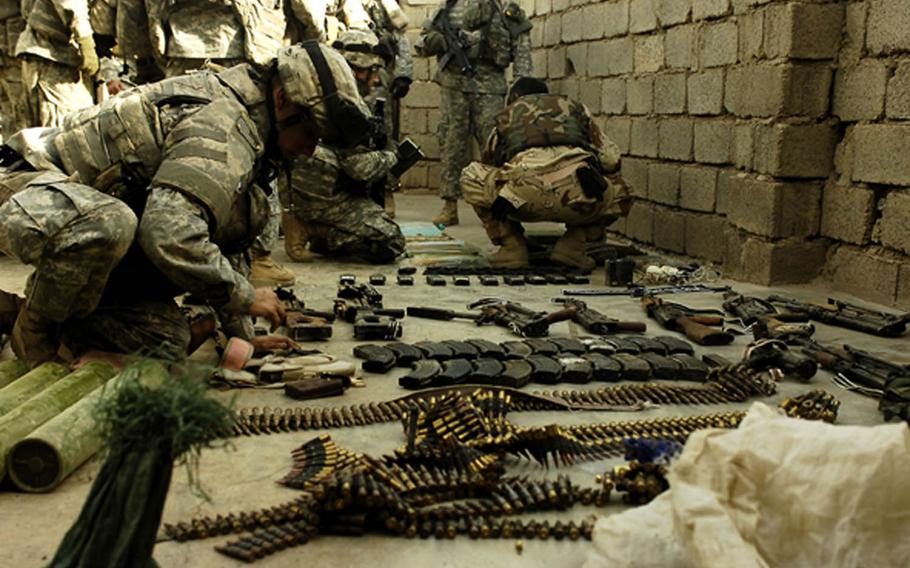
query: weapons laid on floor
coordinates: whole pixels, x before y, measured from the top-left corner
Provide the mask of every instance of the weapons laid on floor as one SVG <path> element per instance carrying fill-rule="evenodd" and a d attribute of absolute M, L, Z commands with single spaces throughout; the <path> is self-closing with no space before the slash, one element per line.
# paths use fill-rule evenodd
<path fill-rule="evenodd" d="M 551 324 L 570 319 L 574 316 L 576 310 L 572 306 L 552 313 L 541 312 L 531 310 L 517 303 L 497 298 L 485 298 L 472 303 L 468 307 L 472 309 L 479 308 L 481 312 L 457 312 L 452 310 L 429 307 L 407 307 L 407 316 L 447 321 L 458 319 L 464 319 L 473 321 L 478 325 L 493 323 L 507 328 L 520 337 L 543 337 L 547 335 Z"/>
<path fill-rule="evenodd" d="M 747 296 L 731 291 L 724 294 L 723 309 L 735 316 L 746 328 L 751 330 L 755 339 L 775 339 L 789 343 L 797 341 L 801 338 L 809 338 L 814 334 L 815 328 L 810 324 L 808 316 L 803 313 L 789 313 L 779 311 L 774 304 L 766 300 L 752 296 Z"/>
<path fill-rule="evenodd" d="M 343 284 L 339 288 L 334 305 L 334 313 L 345 321 L 353 324 L 355 339 L 361 340 L 394 339 L 402 335 L 402 326 L 400 321 L 405 315 L 404 310 L 383 307 L 382 300 L 382 294 L 373 286 L 369 284 Z"/>
<path fill-rule="evenodd" d="M 814 359 L 793 349 L 781 340 L 766 339 L 757 341 L 748 347 L 742 361 L 750 368 L 762 371 L 776 371 L 785 376 L 790 376 L 807 383 L 816 373 L 818 365 Z"/>
<path fill-rule="evenodd" d="M 777 295 L 770 295 L 767 300 L 773 304 L 780 306 L 785 310 L 792 313 L 803 314 L 810 319 L 831 325 L 845 328 L 882 337 L 897 337 L 905 333 L 907 326 L 910 321 L 910 313 L 898 314 L 883 312 L 869 309 L 828 297 L 828 304 L 824 305 L 802 302 L 798 300 Z"/>
<path fill-rule="evenodd" d="M 279 299 L 284 303 L 286 314 L 285 325 L 288 337 L 296 341 L 311 341 L 329 339 L 332 335 L 332 325 L 336 316 L 331 312 L 314 310 L 306 308 L 304 300 L 297 296 L 293 289 L 281 287 L 276 287 L 275 292 Z"/>
<path fill-rule="evenodd" d="M 731 343 L 734 338 L 732 334 L 710 326 L 724 325 L 723 313 L 716 310 L 697 310 L 678 303 L 668 302 L 650 295 L 646 295 L 641 300 L 642 306 L 650 317 L 658 321 L 664 328 L 683 333 L 691 340 L 701 345 L 725 345 Z"/>
<path fill-rule="evenodd" d="M 554 298 L 552 302 L 561 304 L 567 308 L 571 307 L 576 309 L 571 321 L 578 324 L 590 333 L 598 335 L 608 335 L 616 333 L 642 333 L 646 331 L 646 324 L 642 322 L 622 321 L 609 317 L 602 313 L 589 307 L 584 301 L 568 298 Z"/>
<path fill-rule="evenodd" d="M 638 285 L 624 289 L 619 288 L 593 289 L 563 289 L 561 293 L 565 296 L 621 296 L 642 297 L 650 295 L 670 294 L 675 293 L 720 292 L 726 292 L 732 289 L 728 286 L 709 286 L 702 284 L 689 284 L 685 285 L 677 285 L 655 286 L 650 287 Z"/>

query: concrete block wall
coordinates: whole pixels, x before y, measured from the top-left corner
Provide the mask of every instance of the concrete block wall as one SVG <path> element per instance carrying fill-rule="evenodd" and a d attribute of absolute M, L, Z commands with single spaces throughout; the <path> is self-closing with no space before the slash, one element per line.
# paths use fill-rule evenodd
<path fill-rule="evenodd" d="M 610 228 L 632 239 L 669 251 L 720 263 L 729 276 L 766 284 L 808 281 L 825 274 L 840 289 L 883 303 L 910 305 L 910 82 L 910 11 L 906 0 L 518 0 L 535 24 L 531 36 L 536 76 L 547 78 L 552 90 L 581 100 L 624 153 L 623 174 L 637 198 L 629 216 Z M 434 62 L 418 59 L 418 78 L 403 108 L 403 130 L 434 151 L 438 122 L 438 91 L 431 81 Z M 405 187 L 437 187 L 438 163 L 431 161 L 406 178 Z M 404 1 L 414 33 L 436 5 Z"/>

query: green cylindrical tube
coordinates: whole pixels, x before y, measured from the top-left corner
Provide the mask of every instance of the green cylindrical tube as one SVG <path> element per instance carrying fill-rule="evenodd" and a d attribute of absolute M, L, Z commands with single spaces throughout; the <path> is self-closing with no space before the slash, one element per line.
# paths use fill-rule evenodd
<path fill-rule="evenodd" d="M 11 479 L 18 488 L 27 492 L 47 492 L 52 490 L 99 450 L 101 442 L 94 413 L 100 403 L 114 395 L 120 379 L 118 375 L 41 426 L 12 447 L 7 458 L 7 468 Z"/>
<path fill-rule="evenodd" d="M 24 363 L 17 359 L 13 359 L 0 362 L 0 390 L 25 374 L 28 370 Z"/>
<path fill-rule="evenodd" d="M 0 390 L 0 417 L 4 416 L 23 403 L 56 382 L 69 373 L 69 369 L 63 365 L 53 362 L 49 362 L 41 365 L 23 375 L 12 383 Z"/>
<path fill-rule="evenodd" d="M 58 381 L 22 404 L 0 419 L 0 473 L 1 480 L 5 475 L 7 456 L 11 448 L 43 424 L 50 420 L 109 380 L 115 373 L 114 367 L 105 362 L 93 361 L 68 375 L 65 380 Z"/>

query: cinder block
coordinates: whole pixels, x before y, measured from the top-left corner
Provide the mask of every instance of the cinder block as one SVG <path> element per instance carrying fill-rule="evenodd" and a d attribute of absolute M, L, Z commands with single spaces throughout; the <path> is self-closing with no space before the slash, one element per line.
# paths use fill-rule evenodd
<path fill-rule="evenodd" d="M 423 134 L 416 134 L 412 136 L 413 140 L 421 149 L 429 159 L 437 159 L 439 156 L 439 136 L 435 133 Z"/>
<path fill-rule="evenodd" d="M 592 42 L 589 46 L 588 58 L 589 62 L 588 69 L 589 75 L 598 76 L 618 75 L 633 72 L 633 50 L 631 37 L 597 42 Z"/>
<path fill-rule="evenodd" d="M 623 114 L 626 110 L 626 80 L 621 78 L 609 78 L 602 81 L 602 96 L 601 105 L 603 113 L 612 114 Z"/>
<path fill-rule="evenodd" d="M 724 97 L 725 108 L 731 113 L 741 117 L 797 116 L 820 117 L 826 115 L 827 111 L 831 76 L 831 71 L 827 66 L 810 64 L 760 64 L 732 67 L 727 70 Z"/>
<path fill-rule="evenodd" d="M 427 188 L 437 190 L 441 187 L 441 178 L 442 168 L 440 162 L 429 162 L 427 170 Z"/>
<path fill-rule="evenodd" d="M 715 215 L 699 214 L 690 214 L 684 214 L 685 220 L 685 254 L 713 262 L 723 262 L 724 258 L 725 245 L 723 241 L 723 232 L 726 224 L 723 218 Z"/>
<path fill-rule="evenodd" d="M 753 233 L 774 238 L 797 237 L 809 237 L 819 234 L 821 183 L 793 183 L 779 182 L 748 176 L 735 176 L 730 179 L 731 183 L 729 201 L 726 205 L 728 220 L 741 228 Z"/>
<path fill-rule="evenodd" d="M 679 202 L 680 206 L 686 209 L 704 212 L 714 212 L 717 188 L 717 169 L 706 167 L 690 166 L 681 168 L 680 173 L 680 197 Z"/>
<path fill-rule="evenodd" d="M 838 69 L 835 78 L 835 86 L 833 104 L 833 113 L 843 121 L 875 120 L 881 117 L 885 104 L 886 82 L 888 78 L 888 69 L 882 62 L 875 60 L 869 60 L 853 66 Z"/>
<path fill-rule="evenodd" d="M 711 69 L 698 73 L 689 74 L 687 82 L 687 98 L 689 113 L 695 115 L 715 115 L 723 113 L 724 87 L 724 69 Z"/>
<path fill-rule="evenodd" d="M 403 187 L 408 188 L 427 188 L 427 171 L 428 167 L 426 163 L 418 163 L 404 173 L 400 180 Z"/>
<path fill-rule="evenodd" d="M 626 225 L 626 235 L 630 238 L 640 242 L 649 243 L 653 243 L 653 228 L 654 214 L 653 207 L 646 202 L 636 200 L 631 206 Z"/>
<path fill-rule="evenodd" d="M 431 72 L 430 58 L 413 57 L 414 71 L 414 81 L 428 81 L 432 79 Z M 435 64 L 432 68 L 435 74 Z"/>
<path fill-rule="evenodd" d="M 738 121 L 733 130 L 733 145 L 731 151 L 731 155 L 734 165 L 739 168 L 751 170 L 753 162 L 754 134 L 754 127 L 753 123 L 745 121 Z"/>
<path fill-rule="evenodd" d="M 837 133 L 833 124 L 824 123 L 818 124 L 797 124 L 775 123 L 759 125 L 755 130 L 755 149 L 753 159 L 753 167 L 755 171 L 779 177 L 814 178 L 827 177 L 833 168 L 833 157 L 837 139 Z"/>
<path fill-rule="evenodd" d="M 657 25 L 656 8 L 657 1 L 653 0 L 633 0 L 630 5 L 630 20 L 629 29 L 630 33 L 641 33 L 650 31 L 656 29 Z"/>
<path fill-rule="evenodd" d="M 588 76 L 588 43 L 574 43 L 566 47 L 566 56 L 568 65 L 567 74 L 569 75 Z"/>
<path fill-rule="evenodd" d="M 787 239 L 774 241 L 743 232 L 728 224 L 725 228 L 724 235 L 725 244 L 724 269 L 725 276 L 764 285 L 807 282 L 817 277 L 825 263 L 827 242 L 822 239 L 808 241 L 801 239 Z"/>
<path fill-rule="evenodd" d="M 893 190 L 884 199 L 882 209 L 882 215 L 877 228 L 877 234 L 883 245 L 899 251 L 905 254 L 910 254 L 910 190 Z"/>
<path fill-rule="evenodd" d="M 879 254 L 867 248 L 842 245 L 834 252 L 829 263 L 834 288 L 859 296 L 867 300 L 887 304 L 894 302 L 897 293 L 898 281 L 901 264 L 900 259 L 889 255 Z"/>
<path fill-rule="evenodd" d="M 547 72 L 548 56 L 548 51 L 545 49 L 536 49 L 531 51 L 532 67 L 537 75 L 546 76 Z"/>
<path fill-rule="evenodd" d="M 844 10 L 843 5 L 838 3 L 826 4 L 817 4 L 790 2 L 768 6 L 764 13 L 764 36 L 763 49 L 767 58 L 809 59 L 833 59 L 837 54 L 843 26 Z"/>
<path fill-rule="evenodd" d="M 602 88 L 601 81 L 594 79 L 587 79 L 580 83 L 580 90 L 579 99 L 582 104 L 586 106 L 591 113 L 596 114 L 601 114 L 601 106 Z"/>
<path fill-rule="evenodd" d="M 420 109 L 411 109 L 403 108 L 400 117 L 400 128 L 402 132 L 408 135 L 425 133 L 429 131 L 427 121 L 427 111 Z"/>
<path fill-rule="evenodd" d="M 728 14 L 730 10 L 730 0 L 694 0 L 692 7 L 692 16 L 693 20 L 698 20 L 722 16 Z"/>
<path fill-rule="evenodd" d="M 677 205 L 679 197 L 679 167 L 670 163 L 655 162 L 650 164 L 648 168 L 648 198 L 652 201 L 663 204 L 673 206 Z"/>
<path fill-rule="evenodd" d="M 634 36 L 634 69 L 636 73 L 656 72 L 662 68 L 664 60 L 664 45 L 663 41 L 664 37 L 661 33 L 647 36 Z"/>
<path fill-rule="evenodd" d="M 569 8 L 571 4 L 571 0 L 552 0 L 552 12 L 563 12 Z"/>
<path fill-rule="evenodd" d="M 868 243 L 870 238 L 876 203 L 875 192 L 866 188 L 855 186 L 845 186 L 830 182 L 825 186 L 822 201 L 821 235 L 834 239 L 860 245 Z"/>
<path fill-rule="evenodd" d="M 905 258 L 901 265 L 899 273 L 898 290 L 897 292 L 896 305 L 905 309 L 910 309 L 910 258 Z"/>
<path fill-rule="evenodd" d="M 573 9 L 562 13 L 561 32 L 561 38 L 563 43 L 574 43 L 582 40 L 583 30 L 585 23 L 583 19 L 583 13 L 581 10 Z"/>
<path fill-rule="evenodd" d="M 838 55 L 838 64 L 844 66 L 857 63 L 863 55 L 865 47 L 866 21 L 868 10 L 868 3 L 850 3 L 846 5 L 845 16 L 844 34 Z"/>
<path fill-rule="evenodd" d="M 686 111 L 686 73 L 665 73 L 656 75 L 654 81 L 654 109 L 656 113 L 665 114 L 680 114 Z"/>
<path fill-rule="evenodd" d="M 578 99 L 580 96 L 580 89 L 582 80 L 576 76 L 570 76 L 558 82 L 556 92 L 565 96 L 571 99 Z"/>
<path fill-rule="evenodd" d="M 856 126 L 853 132 L 854 155 L 852 162 L 853 169 L 852 178 L 856 181 L 897 185 L 910 185 L 910 154 L 906 150 L 910 145 L 910 125 L 886 124 L 867 125 L 862 124 Z"/>
<path fill-rule="evenodd" d="M 662 27 L 666 28 L 670 26 L 687 22 L 691 13 L 692 5 L 692 0 L 659 0 L 658 9 L 658 19 Z M 668 44 L 668 55 L 670 51 Z"/>
<path fill-rule="evenodd" d="M 567 76 L 567 69 L 566 48 L 562 46 L 558 46 L 550 49 L 548 53 L 547 76 L 551 79 L 555 79 L 562 78 Z"/>
<path fill-rule="evenodd" d="M 701 28 L 700 39 L 700 62 L 703 67 L 715 67 L 736 64 L 738 54 L 738 30 L 735 22 L 730 21 L 707 25 Z"/>
<path fill-rule="evenodd" d="M 727 121 L 710 121 L 702 120 L 695 123 L 694 140 L 695 160 L 702 163 L 715 164 L 724 164 L 730 162 L 732 139 L 732 123 Z"/>
<path fill-rule="evenodd" d="M 733 179 L 738 176 L 743 175 L 747 175 L 732 170 L 722 169 L 718 171 L 717 183 L 716 202 L 715 210 L 719 214 L 724 215 L 728 215 L 733 201 Z"/>
<path fill-rule="evenodd" d="M 605 21 L 603 17 L 603 3 L 597 3 L 591 4 L 582 9 L 583 18 L 583 39 L 588 40 L 601 39 L 604 35 L 605 25 Z"/>
<path fill-rule="evenodd" d="M 536 24 L 530 29 L 530 42 L 532 48 L 542 47 L 544 43 L 545 20 L 541 19 L 538 19 Z M 535 22 L 532 18 L 532 24 Z"/>
<path fill-rule="evenodd" d="M 661 158 L 684 161 L 692 160 L 693 151 L 693 120 L 686 118 L 662 119 L 659 125 L 659 149 L 658 154 Z"/>
<path fill-rule="evenodd" d="M 686 238 L 685 234 L 686 228 L 686 218 L 684 213 L 663 207 L 655 207 L 654 216 L 654 245 L 659 248 L 682 254 L 685 250 Z"/>
<path fill-rule="evenodd" d="M 630 187 L 630 190 L 635 197 L 642 198 L 647 198 L 648 190 L 648 168 L 649 162 L 646 160 L 628 157 L 622 159 L 621 175 Z"/>
<path fill-rule="evenodd" d="M 637 156 L 651 157 L 656 158 L 658 154 L 658 123 L 656 119 L 642 118 L 633 118 L 632 120 L 630 153 Z"/>
<path fill-rule="evenodd" d="M 762 46 L 763 42 L 764 26 L 764 12 L 756 10 L 752 12 L 742 14 L 737 17 L 737 24 L 739 28 L 738 36 L 739 40 L 738 52 L 740 61 L 747 62 L 763 58 L 763 53 Z"/>
<path fill-rule="evenodd" d="M 612 37 L 624 35 L 628 33 L 629 25 L 629 0 L 620 0 L 616 2 L 605 2 L 601 3 L 604 23 L 604 37 Z"/>
<path fill-rule="evenodd" d="M 888 83 L 886 113 L 888 118 L 897 119 L 910 119 L 910 61 L 902 61 L 898 66 L 893 76 Z"/>
<path fill-rule="evenodd" d="M 867 23 L 866 46 L 873 53 L 887 53 L 910 50 L 910 11 L 905 0 L 868 0 L 869 10 Z"/>
<path fill-rule="evenodd" d="M 439 86 L 431 82 L 421 82 L 415 81 L 411 86 L 407 97 L 403 99 L 404 107 L 417 108 L 438 108 L 440 100 L 440 95 Z"/>
<path fill-rule="evenodd" d="M 654 78 L 649 74 L 644 76 L 634 76 L 629 78 L 626 84 L 627 107 L 629 114 L 650 114 L 653 109 L 653 88 Z"/>
<path fill-rule="evenodd" d="M 825 64 L 798 64 L 790 67 L 788 89 L 784 107 L 785 114 L 792 116 L 824 117 L 828 115 L 830 99 L 830 90 L 833 73 L 829 65 Z"/>
<path fill-rule="evenodd" d="M 560 43 L 562 36 L 561 21 L 562 15 L 552 13 L 547 15 L 544 21 L 544 37 L 543 35 L 544 46 L 548 47 L 556 45 Z"/>
<path fill-rule="evenodd" d="M 666 32 L 665 41 L 665 50 L 666 64 L 669 67 L 682 68 L 689 68 L 694 67 L 697 59 L 696 44 L 696 25 L 685 25 L 671 28 Z"/>

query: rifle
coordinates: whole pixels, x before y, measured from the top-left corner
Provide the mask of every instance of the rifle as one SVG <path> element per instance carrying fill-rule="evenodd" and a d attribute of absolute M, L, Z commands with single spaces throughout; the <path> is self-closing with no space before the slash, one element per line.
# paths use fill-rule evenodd
<path fill-rule="evenodd" d="M 296 341 L 312 341 L 332 338 L 332 324 L 336 318 L 333 313 L 306 308 L 304 300 L 296 295 L 293 289 L 281 287 L 276 287 L 275 292 L 279 299 L 284 303 L 286 312 L 285 325 L 288 337 Z"/>
<path fill-rule="evenodd" d="M 481 313 L 465 312 L 457 312 L 452 310 L 429 307 L 407 307 L 407 316 L 448 321 L 455 319 L 463 319 L 474 321 L 476 325 L 493 323 L 507 328 L 520 337 L 543 337 L 547 335 L 550 324 L 571 319 L 574 315 L 576 310 L 573 306 L 551 313 L 533 311 L 517 303 L 511 302 L 497 298 L 485 298 L 472 303 L 467 307 L 472 309 L 479 308 Z"/>
<path fill-rule="evenodd" d="M 431 23 L 431 27 L 443 35 L 445 39 L 447 51 L 438 59 L 437 70 L 442 72 L 451 62 L 456 65 L 460 73 L 468 77 L 472 77 L 477 74 L 466 53 L 467 42 L 463 32 L 452 25 L 449 12 L 457 0 L 446 0 L 446 6 L 438 11 Z"/>
<path fill-rule="evenodd" d="M 904 333 L 910 320 L 910 313 L 898 314 L 876 311 L 832 298 L 827 299 L 828 305 L 805 303 L 798 300 L 777 295 L 768 296 L 768 301 L 776 305 L 780 305 L 790 312 L 804 314 L 807 318 L 824 323 L 882 337 L 898 337 Z"/>
<path fill-rule="evenodd" d="M 587 332 L 599 335 L 606 335 L 615 333 L 628 332 L 640 333 L 646 331 L 646 324 L 642 322 L 628 321 L 622 321 L 609 317 L 602 313 L 589 307 L 586 302 L 570 298 L 555 298 L 551 301 L 570 307 L 574 307 L 576 311 L 571 320 L 583 327 Z"/>
<path fill-rule="evenodd" d="M 652 295 L 678 293 L 717 292 L 726 292 L 732 289 L 728 286 L 709 286 L 702 284 L 690 284 L 686 285 L 673 285 L 646 287 L 646 286 L 637 285 L 624 289 L 609 288 L 603 289 L 563 289 L 561 293 L 565 296 L 628 296 L 640 298 L 645 296 Z"/>
<path fill-rule="evenodd" d="M 730 343 L 734 340 L 733 334 L 707 326 L 724 325 L 723 313 L 716 310 L 696 310 L 681 304 L 668 302 L 650 295 L 645 295 L 640 302 L 650 317 L 658 321 L 664 328 L 683 333 L 690 339 L 701 345 L 725 345 Z"/>
<path fill-rule="evenodd" d="M 786 376 L 792 376 L 803 382 L 807 382 L 816 374 L 818 365 L 816 360 L 789 348 L 787 344 L 779 340 L 766 339 L 758 341 L 751 345 L 744 354 L 743 361 L 747 367 L 760 371 L 776 370 Z"/>
<path fill-rule="evenodd" d="M 346 284 L 340 286 L 334 305 L 334 313 L 343 320 L 353 324 L 355 339 L 363 340 L 386 339 L 394 339 L 401 336 L 402 330 L 400 319 L 404 317 L 404 309 L 383 308 L 382 295 L 375 287 L 369 284 Z"/>
<path fill-rule="evenodd" d="M 757 297 L 740 295 L 732 290 L 724 294 L 723 309 L 735 316 L 745 326 L 747 330 L 751 330 L 755 339 L 777 339 L 787 343 L 799 343 L 801 339 L 811 337 L 814 333 L 815 327 L 808 323 L 809 319 L 805 313 L 795 313 L 780 312 L 774 304 L 769 301 Z"/>

